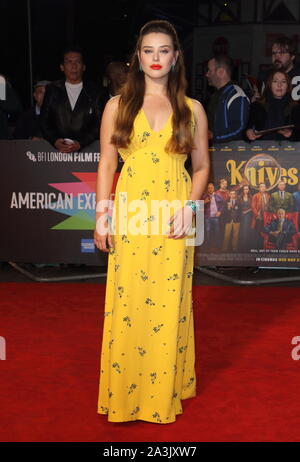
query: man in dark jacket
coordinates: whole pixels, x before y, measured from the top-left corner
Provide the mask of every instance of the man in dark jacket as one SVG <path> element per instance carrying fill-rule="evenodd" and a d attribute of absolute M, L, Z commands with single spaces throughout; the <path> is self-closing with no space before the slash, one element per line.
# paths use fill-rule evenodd
<path fill-rule="evenodd" d="M 4 76 L 0 75 L 0 139 L 10 139 L 9 124 L 9 116 L 17 114 L 23 109 L 16 94 L 11 85 L 7 81 Z"/>
<path fill-rule="evenodd" d="M 75 152 L 90 144 L 99 137 L 99 127 L 101 112 L 100 93 L 97 87 L 93 83 L 84 81 L 83 76 L 85 69 L 82 52 L 77 48 L 72 48 L 65 50 L 60 68 L 65 75 L 65 79 L 51 83 L 47 87 L 43 105 L 41 111 L 41 127 L 44 138 L 48 140 L 59 152 Z"/>
<path fill-rule="evenodd" d="M 294 224 L 290 220 L 286 218 L 286 214 L 285 209 L 281 208 L 277 210 L 277 218 L 271 221 L 271 223 L 264 228 L 264 232 L 268 234 L 270 241 L 274 243 L 277 249 L 286 249 L 287 244 L 292 241 L 292 236 L 297 233 Z"/>
<path fill-rule="evenodd" d="M 210 85 L 217 89 L 210 99 L 208 106 L 209 139 L 216 143 L 222 143 L 231 141 L 237 139 L 242 139 L 243 132 L 246 127 L 248 120 L 250 102 L 242 89 L 231 82 L 232 66 L 232 61 L 228 56 L 222 55 L 211 58 L 208 62 L 208 70 L 206 76 Z"/>
<path fill-rule="evenodd" d="M 269 211 L 275 213 L 276 213 L 278 209 L 283 209 L 287 212 L 291 212 L 294 211 L 294 200 L 293 196 L 290 192 L 286 191 L 286 183 L 282 180 L 280 180 L 277 187 L 278 187 L 278 191 L 272 193 L 270 198 L 269 207 Z"/>
<path fill-rule="evenodd" d="M 13 136 L 14 139 L 37 139 L 42 138 L 42 135 L 40 125 L 40 113 L 44 98 L 46 87 L 50 82 L 46 80 L 35 83 L 33 95 L 35 104 L 35 105 L 24 112 L 20 116 L 17 121 Z"/>

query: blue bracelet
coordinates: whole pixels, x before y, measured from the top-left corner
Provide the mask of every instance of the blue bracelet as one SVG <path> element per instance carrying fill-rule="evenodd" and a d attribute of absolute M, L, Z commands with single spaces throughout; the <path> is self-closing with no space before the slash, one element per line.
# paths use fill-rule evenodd
<path fill-rule="evenodd" d="M 191 208 L 194 214 L 196 214 L 196 213 L 198 209 L 198 207 L 195 201 L 189 200 L 188 200 L 185 205 Z"/>

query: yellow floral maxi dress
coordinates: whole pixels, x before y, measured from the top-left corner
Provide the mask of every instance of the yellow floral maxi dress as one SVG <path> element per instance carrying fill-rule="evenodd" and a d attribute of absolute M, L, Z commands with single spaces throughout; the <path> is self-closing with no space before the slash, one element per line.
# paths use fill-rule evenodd
<path fill-rule="evenodd" d="M 169 201 L 180 200 L 181 205 L 188 199 L 191 187 L 191 180 L 184 166 L 187 155 L 166 153 L 165 147 L 172 130 L 171 115 L 161 132 L 152 131 L 142 108 L 136 118 L 129 148 L 120 150 L 124 163 L 117 185 L 114 206 L 114 219 L 117 233 L 114 237 L 114 246 L 109 255 L 106 292 L 104 329 L 101 358 L 100 388 L 98 406 L 98 413 L 108 415 L 108 421 L 115 422 L 141 420 L 158 423 L 169 423 L 176 420 L 176 414 L 182 414 L 181 400 L 195 396 L 196 385 L 194 365 L 195 360 L 192 303 L 193 246 L 186 245 L 186 239 L 169 239 L 166 235 L 150 232 L 161 214 L 151 206 L 156 201 L 165 201 L 167 209 Z M 128 228 L 118 229 L 118 223 L 127 215 Z M 130 220 L 139 229 L 144 229 L 138 235 L 129 226 Z M 131 204 L 138 199 L 139 208 Z M 187 102 L 192 110 L 192 102 L 187 97 Z"/>

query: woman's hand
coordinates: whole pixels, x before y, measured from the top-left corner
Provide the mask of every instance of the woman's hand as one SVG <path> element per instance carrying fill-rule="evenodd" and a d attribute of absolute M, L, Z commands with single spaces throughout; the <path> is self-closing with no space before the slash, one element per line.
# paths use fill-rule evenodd
<path fill-rule="evenodd" d="M 246 132 L 246 134 L 249 140 L 253 141 L 261 137 L 261 135 L 256 135 L 254 130 L 252 129 L 248 129 Z"/>
<path fill-rule="evenodd" d="M 279 133 L 282 135 L 286 138 L 290 138 L 292 134 L 292 130 L 290 129 L 280 129 L 282 130 L 278 130 L 278 134 Z"/>
<path fill-rule="evenodd" d="M 106 214 L 104 216 L 104 214 L 97 219 L 96 228 L 94 231 L 94 242 L 97 248 L 102 251 L 107 252 L 113 247 L 113 240 L 109 225 L 110 221 L 110 217 Z"/>
<path fill-rule="evenodd" d="M 169 222 L 170 227 L 169 234 L 167 232 L 168 238 L 177 239 L 181 239 L 187 236 L 192 226 L 193 216 L 194 214 L 192 208 L 189 206 L 185 206 L 181 209 L 177 210 L 171 218 Z"/>

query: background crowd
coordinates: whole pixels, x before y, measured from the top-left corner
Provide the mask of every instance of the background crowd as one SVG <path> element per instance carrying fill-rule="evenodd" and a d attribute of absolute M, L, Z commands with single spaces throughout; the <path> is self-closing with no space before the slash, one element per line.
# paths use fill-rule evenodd
<path fill-rule="evenodd" d="M 300 68 L 295 64 L 296 50 L 294 42 L 287 37 L 280 37 L 272 44 L 272 64 L 268 71 L 261 72 L 257 79 L 252 79 L 251 91 L 250 95 L 230 80 L 233 71 L 232 62 L 228 56 L 216 56 L 208 61 L 207 77 L 209 84 L 216 89 L 208 102 L 207 111 L 209 126 L 209 139 L 214 143 L 224 143 L 234 140 L 243 140 L 251 142 L 258 140 L 279 140 L 300 141 L 300 117 L 298 96 L 295 90 L 300 78 Z M 282 179 L 278 182 L 276 191 L 268 191 L 265 184 L 261 183 L 258 190 L 253 191 L 247 182 L 240 184 L 233 188 L 227 190 L 227 180 L 223 177 L 218 185 L 210 182 L 203 197 L 205 210 L 205 248 L 207 252 L 225 252 L 245 253 L 262 249 L 276 251 L 295 251 L 299 248 L 300 184 L 292 191 L 286 191 L 286 183 Z"/>
<path fill-rule="evenodd" d="M 61 56 L 60 67 L 62 74 L 62 79 L 51 82 L 47 80 L 39 81 L 35 84 L 33 91 L 34 106 L 22 113 L 22 107 L 17 94 L 8 81 L 5 81 L 5 91 L 0 94 L 0 139 L 45 139 L 60 152 L 75 152 L 90 144 L 99 138 L 99 125 L 103 109 L 107 100 L 118 93 L 120 88 L 126 80 L 127 66 L 125 62 L 110 62 L 106 68 L 105 85 L 92 82 L 85 79 L 84 75 L 86 68 L 82 51 L 79 47 L 70 47 L 65 49 Z"/>
<path fill-rule="evenodd" d="M 207 101 L 203 101 L 208 117 L 210 142 L 214 144 L 243 139 L 250 142 L 257 140 L 281 140 L 300 141 L 300 110 L 297 96 L 294 90 L 300 79 L 300 68 L 296 63 L 297 52 L 295 43 L 287 37 L 280 37 L 272 44 L 272 60 L 269 70 L 261 72 L 257 78 L 248 79 L 249 88 L 244 89 L 231 80 L 234 69 L 232 59 L 226 55 L 217 55 L 208 60 L 206 78 L 213 91 Z M 6 82 L 5 100 L 0 93 L 0 139 L 46 139 L 58 150 L 64 152 L 78 151 L 98 138 L 99 124 L 104 105 L 109 98 L 117 94 L 126 79 L 127 67 L 125 62 L 110 62 L 106 68 L 105 85 L 86 81 L 84 74 L 86 68 L 82 51 L 77 47 L 68 47 L 62 54 L 60 68 L 62 75 L 62 80 L 50 82 L 45 80 L 36 83 L 33 90 L 35 106 L 22 113 L 22 106 L 14 89 Z"/>
<path fill-rule="evenodd" d="M 233 65 L 231 58 L 226 55 L 217 55 L 208 60 L 206 78 L 213 91 L 208 101 L 203 101 L 207 113 L 209 129 L 208 136 L 211 144 L 224 143 L 234 140 L 253 142 L 257 140 L 279 140 L 300 141 L 300 106 L 293 91 L 300 78 L 300 69 L 296 63 L 296 47 L 292 40 L 286 37 L 280 37 L 272 44 L 272 62 L 268 71 L 261 72 L 257 79 L 251 78 L 250 91 L 245 90 L 232 81 Z M 99 135 L 99 125 L 103 109 L 107 100 L 118 93 L 121 87 L 125 83 L 128 69 L 125 62 L 110 62 L 106 69 L 105 85 L 98 85 L 85 79 L 84 74 L 86 67 L 81 49 L 77 47 L 71 47 L 64 50 L 59 67 L 63 76 L 61 80 L 51 82 L 47 80 L 36 82 L 33 91 L 35 105 L 24 112 L 14 89 L 6 82 L 5 99 L 0 100 L 0 139 L 45 139 L 60 152 L 75 152 L 97 140 Z M 205 249 L 210 252 L 224 252 L 233 251 L 242 253 L 261 248 L 290 249 L 297 248 L 300 210 L 300 185 L 296 191 L 288 192 L 284 181 L 278 183 L 278 191 L 270 193 L 266 191 L 266 184 L 260 183 L 258 192 L 251 191 L 249 184 L 241 184 L 232 190 L 227 189 L 227 181 L 224 177 L 218 185 L 209 183 L 203 198 L 205 205 Z"/>

